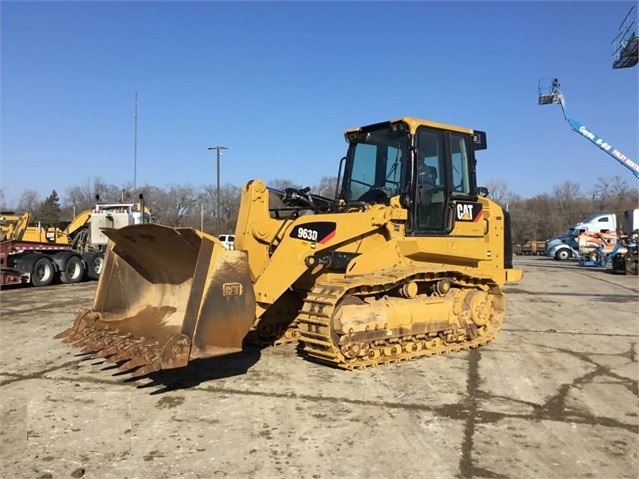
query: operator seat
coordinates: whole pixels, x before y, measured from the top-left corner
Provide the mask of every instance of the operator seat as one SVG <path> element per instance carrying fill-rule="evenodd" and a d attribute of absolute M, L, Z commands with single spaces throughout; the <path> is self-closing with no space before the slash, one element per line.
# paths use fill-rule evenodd
<path fill-rule="evenodd" d="M 419 170 L 418 184 L 419 196 L 418 208 L 419 228 L 438 229 L 443 227 L 444 220 L 443 216 L 444 210 L 444 193 L 437 181 L 438 175 L 437 168 L 432 166 L 422 165 Z"/>
<path fill-rule="evenodd" d="M 425 191 L 434 189 L 437 185 L 437 171 L 436 167 L 423 165 L 420 169 L 419 174 L 419 182 Z"/>

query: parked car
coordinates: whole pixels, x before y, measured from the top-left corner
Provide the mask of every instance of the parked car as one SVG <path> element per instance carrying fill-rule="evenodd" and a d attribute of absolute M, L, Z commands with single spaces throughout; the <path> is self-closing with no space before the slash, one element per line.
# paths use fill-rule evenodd
<path fill-rule="evenodd" d="M 235 239 L 234 235 L 230 234 L 223 234 L 218 236 L 220 240 L 224 245 L 227 250 L 234 250 L 234 239 Z"/>

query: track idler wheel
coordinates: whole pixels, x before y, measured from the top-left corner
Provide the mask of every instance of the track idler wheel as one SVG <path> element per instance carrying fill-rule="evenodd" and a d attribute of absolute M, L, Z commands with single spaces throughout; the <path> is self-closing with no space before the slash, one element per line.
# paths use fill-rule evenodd
<path fill-rule="evenodd" d="M 471 320 L 478 326 L 483 326 L 488 323 L 494 311 L 492 299 L 488 292 L 476 290 L 471 290 L 464 299 L 464 304 L 470 313 Z"/>
<path fill-rule="evenodd" d="M 342 346 L 339 351 L 344 355 L 345 358 L 349 359 L 353 359 L 359 356 L 364 356 L 367 354 L 369 346 L 363 343 L 353 343 Z"/>

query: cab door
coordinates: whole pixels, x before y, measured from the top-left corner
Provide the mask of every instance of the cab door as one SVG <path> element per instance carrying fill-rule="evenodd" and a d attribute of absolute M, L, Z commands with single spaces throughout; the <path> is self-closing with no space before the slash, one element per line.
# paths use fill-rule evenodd
<path fill-rule="evenodd" d="M 474 195 L 475 185 L 474 158 L 470 134 L 427 127 L 419 127 L 416 133 L 416 162 L 415 199 L 412 215 L 412 235 L 417 236 L 430 236 L 457 235 L 468 236 L 483 235 L 484 226 L 480 220 L 482 215 L 482 207 Z"/>

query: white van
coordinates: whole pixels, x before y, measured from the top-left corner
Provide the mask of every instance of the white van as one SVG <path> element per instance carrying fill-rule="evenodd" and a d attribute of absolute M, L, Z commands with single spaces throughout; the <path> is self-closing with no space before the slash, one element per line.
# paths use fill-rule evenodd
<path fill-rule="evenodd" d="M 234 235 L 230 234 L 221 234 L 223 235 L 219 235 L 219 239 L 223 244 L 227 250 L 234 250 Z"/>

